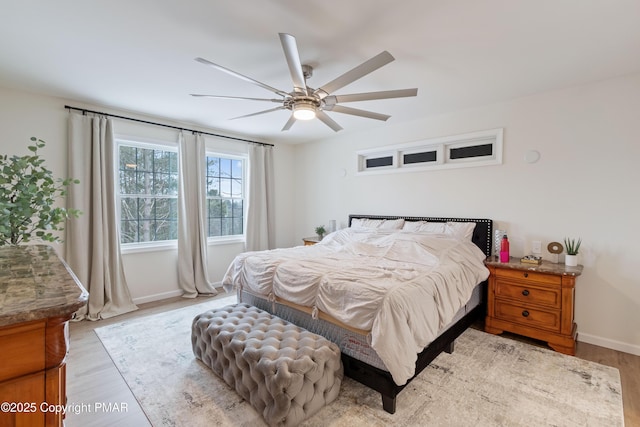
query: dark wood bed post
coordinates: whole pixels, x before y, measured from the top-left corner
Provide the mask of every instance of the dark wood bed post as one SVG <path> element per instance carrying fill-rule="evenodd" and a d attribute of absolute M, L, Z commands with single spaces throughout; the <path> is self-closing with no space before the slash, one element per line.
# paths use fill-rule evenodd
<path fill-rule="evenodd" d="M 469 327 L 476 321 L 483 318 L 486 314 L 486 308 L 487 280 L 482 283 L 482 302 L 449 328 L 420 353 L 416 362 L 416 370 L 414 376 L 405 384 L 400 386 L 395 383 L 390 373 L 365 363 L 343 353 L 342 358 L 345 375 L 381 393 L 383 408 L 386 412 L 393 414 L 396 410 L 396 396 L 439 355 L 443 352 L 453 353 L 455 340 Z M 484 252 L 487 257 L 491 255 L 492 231 L 492 220 L 486 219 L 451 218 L 439 217 L 414 217 L 392 216 L 362 215 L 349 215 L 349 226 L 354 218 L 381 219 L 404 219 L 408 221 L 452 222 L 476 222 L 476 226 L 471 240 Z"/>

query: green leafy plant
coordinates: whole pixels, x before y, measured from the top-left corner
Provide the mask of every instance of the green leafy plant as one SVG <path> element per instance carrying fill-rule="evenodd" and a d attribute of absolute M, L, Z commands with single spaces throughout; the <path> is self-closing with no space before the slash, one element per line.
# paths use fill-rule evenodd
<path fill-rule="evenodd" d="M 52 172 L 44 166 L 44 160 L 38 153 L 38 149 L 43 148 L 46 143 L 42 140 L 32 137 L 33 145 L 27 146 L 32 155 L 17 156 L 0 155 L 0 246 L 11 245 L 17 245 L 23 242 L 27 242 L 35 238 L 51 242 L 62 240 L 52 232 L 64 230 L 63 225 L 69 217 L 78 217 L 81 213 L 77 209 L 58 207 L 54 206 L 56 200 L 65 196 L 67 187 L 73 183 L 79 183 L 78 179 L 54 179 Z"/>
<path fill-rule="evenodd" d="M 315 233 L 321 238 L 323 237 L 326 232 L 324 225 L 322 225 L 315 228 Z"/>
<path fill-rule="evenodd" d="M 565 238 L 564 241 L 565 245 L 565 249 L 568 255 L 576 255 L 578 254 L 581 243 L 581 238 L 577 239 Z"/>

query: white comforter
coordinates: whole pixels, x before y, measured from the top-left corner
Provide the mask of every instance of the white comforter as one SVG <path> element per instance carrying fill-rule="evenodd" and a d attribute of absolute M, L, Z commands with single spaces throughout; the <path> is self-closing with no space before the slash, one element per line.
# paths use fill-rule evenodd
<path fill-rule="evenodd" d="M 235 287 L 269 298 L 276 296 L 291 302 L 319 310 L 352 327 L 370 331 L 371 344 L 399 386 L 414 375 L 417 354 L 438 336 L 439 331 L 451 321 L 456 313 L 469 300 L 474 286 L 486 279 L 489 273 L 483 262 L 485 256 L 472 242 L 459 240 L 447 235 L 414 233 L 395 231 L 344 229 L 331 234 L 315 245 L 239 254 L 229 267 L 223 279 L 224 290 L 230 291 Z"/>

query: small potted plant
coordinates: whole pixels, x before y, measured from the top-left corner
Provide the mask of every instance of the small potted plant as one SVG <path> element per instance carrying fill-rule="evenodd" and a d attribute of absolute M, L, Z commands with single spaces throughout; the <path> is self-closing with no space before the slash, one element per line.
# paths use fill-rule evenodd
<path fill-rule="evenodd" d="M 581 238 L 576 239 L 568 238 L 564 239 L 566 253 L 565 260 L 565 265 L 570 266 L 577 266 L 577 257 L 581 243 Z"/>
<path fill-rule="evenodd" d="M 326 232 L 324 225 L 322 225 L 315 228 L 315 232 L 317 235 L 319 240 L 323 240 L 322 239 Z"/>

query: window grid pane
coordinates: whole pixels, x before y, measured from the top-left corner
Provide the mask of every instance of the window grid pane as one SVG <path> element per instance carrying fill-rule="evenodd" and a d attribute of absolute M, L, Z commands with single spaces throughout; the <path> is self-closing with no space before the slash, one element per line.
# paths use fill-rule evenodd
<path fill-rule="evenodd" d="M 235 159 L 213 156 L 207 156 L 206 162 L 207 218 L 208 222 L 207 229 L 209 237 L 242 235 L 244 232 L 243 228 L 244 218 L 244 186 L 243 177 L 244 161 L 240 159 Z"/>
<path fill-rule="evenodd" d="M 120 214 L 121 243 L 134 243 L 173 240 L 177 240 L 177 204 L 178 182 L 178 152 L 169 150 L 164 147 L 152 148 L 144 148 L 122 144 L 119 148 Z"/>

